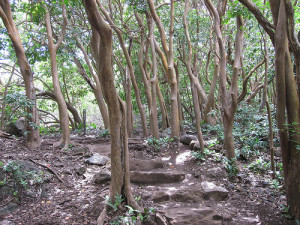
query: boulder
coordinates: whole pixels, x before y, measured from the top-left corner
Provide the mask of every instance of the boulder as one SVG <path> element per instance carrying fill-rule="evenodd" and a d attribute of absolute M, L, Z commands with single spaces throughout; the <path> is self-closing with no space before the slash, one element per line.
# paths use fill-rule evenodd
<path fill-rule="evenodd" d="M 132 177 L 130 178 L 132 183 L 145 184 L 153 184 L 172 183 L 179 182 L 185 179 L 185 175 L 184 173 L 176 172 L 154 172 L 136 171 L 132 171 L 130 176 Z"/>
<path fill-rule="evenodd" d="M 95 174 L 93 178 L 93 182 L 96 184 L 101 184 L 106 183 L 106 182 L 111 180 L 111 174 L 110 172 L 102 171 L 100 172 Z"/>
<path fill-rule="evenodd" d="M 94 165 L 104 166 L 109 160 L 109 158 L 105 156 L 100 155 L 100 154 L 97 153 L 95 154 L 91 157 L 85 160 L 86 163 Z"/>
<path fill-rule="evenodd" d="M 222 218 L 223 217 L 218 214 L 212 209 L 208 207 L 203 207 L 191 208 L 185 207 L 182 207 L 178 208 L 170 208 L 163 211 L 162 212 L 167 219 L 169 223 L 169 224 L 174 225 L 193 224 L 210 225 L 221 225 L 222 223 Z"/>
<path fill-rule="evenodd" d="M 131 159 L 130 162 L 130 170 L 133 171 L 150 171 L 155 169 L 162 168 L 164 167 L 164 163 L 160 160 L 145 160 Z"/>
<path fill-rule="evenodd" d="M 193 141 L 197 141 L 198 139 L 195 135 L 191 135 L 185 134 L 180 137 L 180 142 L 186 145 L 191 145 L 189 144 Z"/>
<path fill-rule="evenodd" d="M 18 119 L 14 122 L 9 123 L 6 127 L 5 130 L 7 133 L 18 136 L 23 136 L 26 130 L 25 118 L 20 118 Z"/>
<path fill-rule="evenodd" d="M 192 140 L 189 145 L 190 145 L 191 149 L 194 150 L 200 150 L 200 144 L 198 140 Z"/>
<path fill-rule="evenodd" d="M 202 181 L 201 185 L 204 192 L 204 197 L 210 200 L 221 201 L 226 199 L 228 195 L 228 191 L 224 188 L 219 186 L 216 186 L 214 183 L 210 182 L 205 182 L 207 181 L 203 182 Z"/>

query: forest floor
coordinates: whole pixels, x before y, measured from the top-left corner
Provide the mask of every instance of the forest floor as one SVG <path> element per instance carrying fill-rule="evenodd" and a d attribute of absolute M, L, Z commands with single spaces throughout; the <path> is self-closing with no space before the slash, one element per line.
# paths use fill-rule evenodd
<path fill-rule="evenodd" d="M 282 187 L 272 185 L 270 176 L 266 173 L 259 174 L 251 171 L 239 161 L 238 165 L 240 170 L 237 176 L 230 178 L 223 164 L 218 157 L 222 154 L 220 146 L 214 146 L 216 154 L 212 155 L 207 155 L 205 159 L 195 159 L 189 146 L 178 142 L 169 142 L 161 148 L 151 146 L 140 138 L 129 139 L 129 147 L 133 170 L 133 192 L 141 206 L 149 209 L 151 207 L 165 219 L 166 224 L 285 224 L 295 224 L 282 214 L 282 204 L 286 204 Z M 106 178 L 96 181 L 95 174 L 103 172 L 109 175 L 110 167 L 110 160 L 103 166 L 87 164 L 85 159 L 97 153 L 109 157 L 110 153 L 110 147 L 109 138 L 103 138 L 92 136 L 83 136 L 73 135 L 72 140 L 74 145 L 69 149 L 54 148 L 52 144 L 58 141 L 58 136 L 44 136 L 40 150 L 30 150 L 25 147 L 23 138 L 14 139 L 0 138 L 0 161 L 6 172 L 6 177 L 0 174 L 0 214 L 0 225 L 45 225 L 64 224 L 89 225 L 96 224 L 97 217 L 106 205 L 105 197 L 109 192 L 109 182 Z M 6 166 L 14 160 L 21 160 L 25 167 L 34 170 L 43 172 L 30 177 L 34 180 L 26 183 L 24 179 L 33 173 L 21 171 L 20 167 Z M 6 184 L 14 190 L 9 194 L 5 188 L 4 178 L 16 179 L 11 183 L 6 179 Z M 211 186 L 213 182 L 215 191 L 211 192 L 204 190 L 206 186 Z M 132 218 L 132 215 L 123 215 L 123 220 Z M 153 222 L 150 224 L 158 224 L 162 222 Z"/>

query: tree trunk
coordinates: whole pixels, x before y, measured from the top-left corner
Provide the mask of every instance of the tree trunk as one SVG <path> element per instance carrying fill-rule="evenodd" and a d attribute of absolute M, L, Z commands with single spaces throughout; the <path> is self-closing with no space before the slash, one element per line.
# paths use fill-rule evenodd
<path fill-rule="evenodd" d="M 289 207 L 291 215 L 300 220 L 300 203 L 299 199 L 300 193 L 300 155 L 297 149 L 300 143 L 300 138 L 299 133 L 300 129 L 299 108 L 299 99 L 295 81 L 294 78 L 290 53 L 288 48 L 287 21 L 286 8 L 285 1 L 281 0 L 276 2 L 270 1 L 274 24 L 276 28 L 275 31 L 275 66 L 276 78 L 277 100 L 277 122 L 280 138 L 280 143 L 282 154 L 284 176 L 285 178 L 285 184 L 287 192 L 287 203 Z"/>
<path fill-rule="evenodd" d="M 109 25 L 108 25 L 100 14 L 97 8 L 96 0 L 84 0 L 84 4 L 88 17 L 88 19 L 91 25 L 100 35 L 100 44 L 99 49 L 93 49 L 99 53 L 99 57 L 95 59 L 98 61 L 99 69 L 99 78 L 103 88 L 104 93 L 104 97 L 108 106 L 111 136 L 111 174 L 110 197 L 113 203 L 115 202 L 115 196 L 120 195 L 127 200 L 127 204 L 139 209 L 140 208 L 135 201 L 130 188 L 129 165 L 129 158 L 126 125 L 126 110 L 123 103 L 119 98 L 115 87 L 112 63 L 112 31 Z M 97 222 L 99 224 L 103 224 L 104 222 L 103 214 L 101 214 Z"/>
<path fill-rule="evenodd" d="M 86 80 L 90 86 L 93 90 L 96 100 L 98 104 L 99 109 L 102 117 L 105 129 L 109 129 L 109 120 L 108 111 L 104 100 L 103 97 L 101 85 L 99 79 L 100 78 L 96 75 L 91 63 L 91 62 L 85 49 L 78 39 L 76 39 L 77 41 L 77 45 L 81 50 L 84 56 L 85 61 L 87 64 L 90 72 L 94 81 L 94 85 L 92 85 L 92 82 L 87 80 L 86 78 Z M 78 65 L 82 70 L 83 71 L 82 76 L 87 77 L 87 75 L 84 75 L 85 70 L 84 69 L 82 66 Z M 91 42 L 93 42 L 93 40 L 95 33 L 93 33 L 94 35 L 92 35 Z M 93 43 L 90 44 L 93 45 Z M 81 69 L 79 69 L 80 70 L 81 72 Z"/>
<path fill-rule="evenodd" d="M 143 135 L 146 137 L 148 136 L 148 132 L 147 128 L 145 112 L 141 99 L 139 90 L 135 77 L 134 71 L 129 52 L 127 51 L 123 38 L 121 31 L 116 27 L 112 20 L 109 16 L 105 9 L 100 2 L 101 1 L 97 1 L 98 5 L 105 16 L 109 23 L 117 34 L 119 41 L 121 47 L 125 56 L 125 57 L 129 71 L 130 77 L 133 87 L 137 103 L 141 118 L 141 123 L 143 131 Z"/>
<path fill-rule="evenodd" d="M 169 47 L 167 44 L 167 40 L 165 31 L 162 24 L 161 20 L 156 12 L 153 0 L 147 0 L 150 10 L 152 16 L 157 26 L 160 33 L 161 41 L 163 48 L 165 54 L 167 59 L 167 68 L 166 72 L 168 77 L 168 81 L 170 85 L 171 89 L 170 97 L 171 103 L 170 102 L 171 108 L 171 119 L 170 117 L 171 123 L 171 137 L 179 137 L 180 133 L 179 121 L 178 102 L 177 96 L 178 90 L 177 81 L 174 69 L 173 41 L 174 27 L 174 0 L 171 0 L 170 7 L 171 5 L 170 16 L 169 39 Z"/>
<path fill-rule="evenodd" d="M 35 103 L 31 108 L 27 108 L 27 112 L 29 116 L 26 119 L 26 126 L 28 131 L 27 140 L 27 146 L 30 148 L 35 148 L 40 146 L 41 142 L 39 131 L 39 120 L 38 113 L 36 105 L 36 101 L 35 90 L 33 79 L 33 73 L 31 69 L 30 65 L 26 57 L 24 48 L 23 48 L 21 39 L 20 38 L 19 33 L 15 24 L 13 18 L 10 6 L 9 0 L 2 0 L 0 3 L 0 15 L 7 30 L 9 36 L 11 40 L 16 54 L 20 68 L 21 73 L 25 83 L 25 87 L 26 93 L 27 98 Z"/>
<path fill-rule="evenodd" d="M 57 99 L 60 121 L 60 125 L 62 132 L 62 136 L 60 142 L 55 144 L 58 145 L 62 145 L 67 148 L 70 143 L 71 143 L 70 136 L 69 119 L 66 102 L 65 101 L 63 97 L 59 83 L 59 78 L 57 64 L 56 55 L 58 50 L 62 43 L 65 33 L 67 23 L 66 14 L 66 7 L 63 3 L 62 8 L 64 21 L 61 35 L 60 35 L 59 39 L 56 44 L 54 44 L 53 39 L 52 27 L 51 25 L 50 14 L 47 8 L 46 7 L 46 12 L 45 19 L 47 32 L 48 46 L 50 54 L 51 64 L 52 82 L 53 80 L 54 93 Z"/>

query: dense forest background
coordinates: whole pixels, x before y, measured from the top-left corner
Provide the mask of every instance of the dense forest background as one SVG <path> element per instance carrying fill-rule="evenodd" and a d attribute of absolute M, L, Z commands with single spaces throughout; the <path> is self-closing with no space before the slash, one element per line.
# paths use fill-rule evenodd
<path fill-rule="evenodd" d="M 133 197 L 130 188 L 129 171 L 128 140 L 135 137 L 146 138 L 159 145 L 166 140 L 178 141 L 184 134 L 195 135 L 197 139 L 194 148 L 196 158 L 202 159 L 209 155 L 213 146 L 221 145 L 224 152 L 224 163 L 230 176 L 236 176 L 239 172 L 240 163 L 244 162 L 256 172 L 268 171 L 273 183 L 284 185 L 289 213 L 299 224 L 300 212 L 300 125 L 299 108 L 300 54 L 300 3 L 296 0 L 265 1 L 261 0 L 218 1 L 208 0 L 199 1 L 187 0 L 156 1 L 152 0 L 118 0 L 114 1 L 80 0 L 35 1 L 1 0 L 0 7 L 0 95 L 1 137 L 11 133 L 25 136 L 28 148 L 39 148 L 44 135 L 61 132 L 60 141 L 53 146 L 66 149 L 72 145 L 71 137 L 85 130 L 96 130 L 98 137 L 110 134 L 111 142 L 112 177 L 110 193 L 111 199 L 123 191 L 128 204 L 137 209 L 141 209 Z M 274 154 L 281 156 L 281 161 L 274 161 Z"/>

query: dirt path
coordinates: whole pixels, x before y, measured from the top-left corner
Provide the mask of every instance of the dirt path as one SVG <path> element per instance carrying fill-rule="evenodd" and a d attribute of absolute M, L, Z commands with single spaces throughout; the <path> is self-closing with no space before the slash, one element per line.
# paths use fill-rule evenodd
<path fill-rule="evenodd" d="M 293 224 L 283 216 L 278 205 L 284 202 L 284 197 L 276 192 L 259 177 L 242 170 L 240 176 L 233 180 L 229 180 L 224 167 L 213 158 L 208 157 L 205 161 L 195 161 L 188 146 L 180 144 L 172 144 L 158 151 L 146 146 L 142 140 L 135 140 L 133 144 L 129 144 L 130 148 L 133 187 L 135 196 L 140 198 L 139 204 L 147 208 L 153 207 L 166 222 L 172 224 Z M 44 138 L 42 146 L 39 150 L 31 151 L 27 149 L 21 139 L 15 140 L 0 138 L 0 161 L 6 163 L 15 160 L 35 161 L 51 167 L 63 181 L 63 183 L 53 174 L 49 181 L 35 186 L 34 193 L 30 193 L 30 188 L 10 198 L 2 194 L 0 205 L 0 225 L 9 224 L 20 224 L 24 225 L 41 224 L 96 224 L 96 220 L 105 205 L 105 197 L 108 193 L 110 164 L 109 160 L 103 166 L 87 164 L 86 160 L 93 155 L 101 155 L 107 158 L 110 154 L 109 139 L 79 138 L 73 139 L 75 146 L 69 150 L 55 149 L 51 146 L 57 138 Z M 50 173 L 46 168 L 36 165 L 39 170 Z M 96 179 L 95 174 L 103 174 Z"/>

